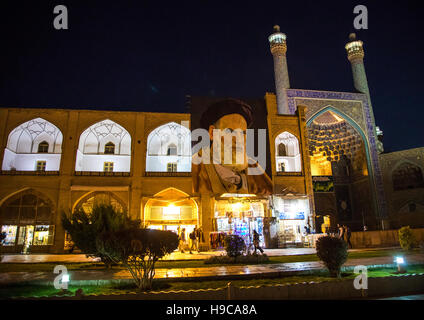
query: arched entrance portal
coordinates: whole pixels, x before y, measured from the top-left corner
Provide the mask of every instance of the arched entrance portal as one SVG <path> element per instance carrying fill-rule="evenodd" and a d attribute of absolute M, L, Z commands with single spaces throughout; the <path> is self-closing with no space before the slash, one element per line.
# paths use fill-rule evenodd
<path fill-rule="evenodd" d="M 26 253 L 33 252 L 48 252 L 54 240 L 55 226 L 53 223 L 54 211 L 54 205 L 45 195 L 32 189 L 27 189 L 12 196 L 2 203 L 0 210 L 0 218 L 1 232 L 6 234 L 6 238 L 3 240 L 2 245 L 4 252 Z"/>
<path fill-rule="evenodd" d="M 156 194 L 147 201 L 144 208 L 144 225 L 147 227 L 162 230 L 169 230 L 177 233 L 184 228 L 187 240 L 189 234 L 199 222 L 198 217 L 198 208 L 195 200 L 191 199 L 189 195 L 175 188 L 168 188 Z"/>
<path fill-rule="evenodd" d="M 354 126 L 354 123 L 347 120 L 339 113 L 329 108 L 312 118 L 308 123 L 309 145 L 309 151 L 311 159 L 311 168 L 314 190 L 316 216 L 330 216 L 330 225 L 334 227 L 336 223 L 346 224 L 353 230 L 362 230 L 364 225 L 372 228 L 378 225 L 373 212 L 373 200 L 369 168 L 369 158 L 367 152 L 367 143 L 359 127 Z M 317 228 L 320 229 L 321 221 L 317 221 Z"/>

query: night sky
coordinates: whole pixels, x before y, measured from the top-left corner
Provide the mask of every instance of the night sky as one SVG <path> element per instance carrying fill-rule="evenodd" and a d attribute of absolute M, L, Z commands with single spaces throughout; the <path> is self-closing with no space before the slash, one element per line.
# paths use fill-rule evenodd
<path fill-rule="evenodd" d="M 344 47 L 349 33 L 355 31 L 360 39 L 364 41 L 365 63 L 377 125 L 384 131 L 384 143 L 386 152 L 424 146 L 423 63 L 423 26 L 424 6 L 417 1 L 343 1 L 244 1 L 227 3 L 215 1 L 172 2 L 150 1 L 72 1 L 56 0 L 20 1 L 2 0 L 0 6 L 1 39 L 0 56 L 0 107 L 35 107 L 166 112 L 186 112 L 185 95 L 245 97 L 263 97 L 266 92 L 274 92 L 273 62 L 267 38 L 276 23 L 287 36 L 289 76 L 292 88 L 337 91 L 354 91 L 350 67 Z M 356 31 L 353 27 L 353 7 L 359 4 L 367 5 L 369 15 L 369 29 Z M 61 4 L 67 5 L 69 13 L 69 30 L 55 30 L 53 8 Z"/>

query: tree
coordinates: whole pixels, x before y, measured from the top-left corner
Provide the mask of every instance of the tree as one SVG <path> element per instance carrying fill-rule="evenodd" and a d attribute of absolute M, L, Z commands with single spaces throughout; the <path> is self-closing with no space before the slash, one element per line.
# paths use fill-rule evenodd
<path fill-rule="evenodd" d="M 71 236 L 73 243 L 84 253 L 90 257 L 99 257 L 104 264 L 109 268 L 111 266 L 112 262 L 109 257 L 102 254 L 98 249 L 96 243 L 96 239 L 105 232 L 113 232 L 134 227 L 139 227 L 140 221 L 136 220 L 131 220 L 126 213 L 117 211 L 112 205 L 101 204 L 93 206 L 91 213 L 86 212 L 81 208 L 68 216 L 62 211 L 62 224 L 64 228 Z"/>
<path fill-rule="evenodd" d="M 115 232 L 104 232 L 97 240 L 97 246 L 102 254 L 108 257 L 113 261 L 117 263 L 121 262 L 128 270 L 132 276 L 139 290 L 150 290 L 152 287 L 152 283 L 155 273 L 155 263 L 164 256 L 173 252 L 178 246 L 178 237 L 174 232 L 149 229 L 130 228 L 132 229 L 122 230 Z"/>
<path fill-rule="evenodd" d="M 416 243 L 417 242 L 412 231 L 409 226 L 404 226 L 398 230 L 399 242 L 402 249 L 407 251 L 412 250 Z"/>
<path fill-rule="evenodd" d="M 346 242 L 341 239 L 335 237 L 329 236 L 323 236 L 318 238 L 316 242 L 316 249 L 317 255 L 321 261 L 322 260 L 329 271 L 332 277 L 341 277 L 341 266 L 346 262 L 348 255 L 348 247 Z"/>

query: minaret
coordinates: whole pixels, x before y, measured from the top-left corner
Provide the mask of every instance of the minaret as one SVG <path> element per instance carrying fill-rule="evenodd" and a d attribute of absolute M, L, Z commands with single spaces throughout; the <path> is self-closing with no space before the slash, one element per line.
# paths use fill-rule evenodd
<path fill-rule="evenodd" d="M 286 54 L 287 50 L 286 39 L 286 35 L 280 32 L 280 28 L 277 24 L 274 28 L 274 33 L 270 35 L 268 39 L 270 43 L 270 49 L 273 56 L 274 64 L 274 69 L 276 92 L 277 102 L 277 106 L 278 114 L 290 114 L 285 89 L 290 88 L 289 78 L 288 74 Z"/>
<path fill-rule="evenodd" d="M 347 52 L 348 58 L 351 64 L 354 84 L 355 89 L 361 93 L 366 94 L 368 100 L 371 118 L 373 124 L 374 130 L 374 134 L 377 142 L 377 134 L 375 125 L 375 121 L 370 95 L 366 74 L 363 60 L 364 58 L 363 42 L 356 39 L 356 34 L 352 32 L 349 36 L 350 41 L 346 44 L 345 48 Z"/>

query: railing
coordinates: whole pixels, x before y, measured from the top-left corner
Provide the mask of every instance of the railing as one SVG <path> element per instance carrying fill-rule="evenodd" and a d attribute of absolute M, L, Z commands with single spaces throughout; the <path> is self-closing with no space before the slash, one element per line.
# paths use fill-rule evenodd
<path fill-rule="evenodd" d="M 27 171 L 9 170 L 2 170 L 0 171 L 1 175 L 23 175 L 42 176 L 50 176 L 59 175 L 59 171 Z"/>
<path fill-rule="evenodd" d="M 302 172 L 285 172 L 277 171 L 276 174 L 277 172 L 277 176 L 302 176 Z"/>
<path fill-rule="evenodd" d="M 92 171 L 75 171 L 75 176 L 99 176 L 118 177 L 128 177 L 130 176 L 130 172 L 106 172 L 100 171 L 102 172 Z"/>
<path fill-rule="evenodd" d="M 148 177 L 189 177 L 191 176 L 191 172 L 145 172 L 145 176 Z"/>

